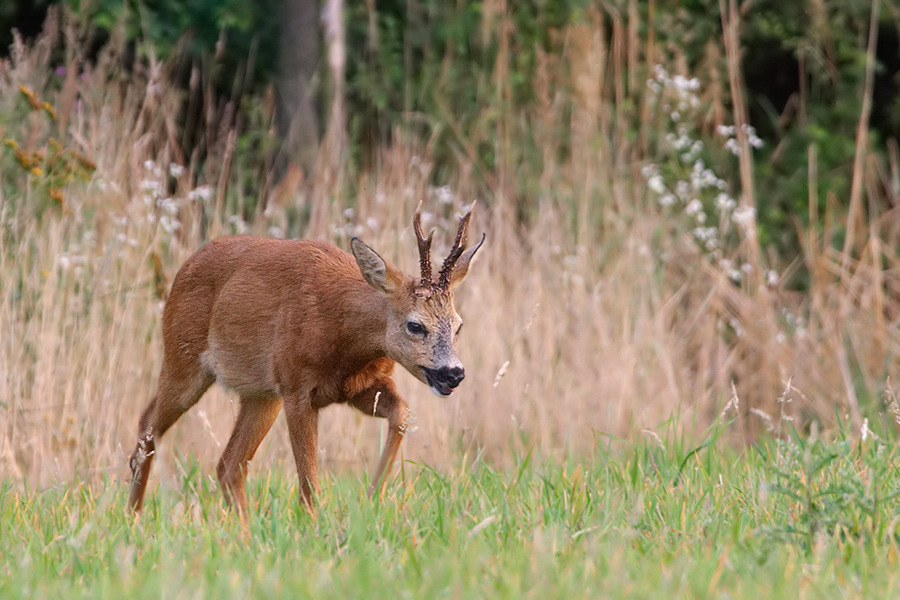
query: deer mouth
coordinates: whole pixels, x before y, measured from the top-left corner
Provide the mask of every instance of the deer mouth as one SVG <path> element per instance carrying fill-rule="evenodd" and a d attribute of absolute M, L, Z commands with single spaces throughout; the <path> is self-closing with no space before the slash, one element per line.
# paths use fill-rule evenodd
<path fill-rule="evenodd" d="M 431 369 L 423 366 L 419 366 L 425 375 L 428 386 L 434 394 L 440 397 L 445 397 L 452 394 L 459 381 L 446 381 L 442 375 L 442 371 Z"/>

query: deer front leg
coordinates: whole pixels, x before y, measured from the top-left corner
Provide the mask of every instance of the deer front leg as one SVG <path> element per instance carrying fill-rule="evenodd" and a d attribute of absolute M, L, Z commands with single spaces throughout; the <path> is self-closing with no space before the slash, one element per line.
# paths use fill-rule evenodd
<path fill-rule="evenodd" d="M 349 404 L 369 415 L 388 419 L 388 437 L 382 452 L 375 475 L 369 490 L 370 497 L 374 497 L 378 493 L 379 497 L 383 497 L 383 483 L 388 477 L 397 452 L 409 426 L 410 416 L 410 411 L 407 403 L 397 394 L 392 382 L 388 381 L 372 386 L 354 396 L 349 400 Z"/>
<path fill-rule="evenodd" d="M 318 410 L 312 406 L 309 396 L 284 398 L 284 409 L 288 427 L 290 440 L 296 464 L 300 485 L 301 502 L 312 512 L 315 501 L 315 495 L 318 491 L 317 435 L 318 415 Z"/>

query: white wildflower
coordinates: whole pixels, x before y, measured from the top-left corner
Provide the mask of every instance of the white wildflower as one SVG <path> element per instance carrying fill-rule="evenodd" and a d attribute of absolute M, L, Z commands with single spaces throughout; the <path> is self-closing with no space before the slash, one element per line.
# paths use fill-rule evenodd
<path fill-rule="evenodd" d="M 159 181 L 147 179 L 141 182 L 141 187 L 144 191 L 154 195 L 159 195 L 162 190 L 162 185 Z"/>
<path fill-rule="evenodd" d="M 685 208 L 685 212 L 689 215 L 693 215 L 699 213 L 703 208 L 702 204 L 700 200 L 695 198 L 689 202 Z"/>
<path fill-rule="evenodd" d="M 716 237 L 717 233 L 717 229 L 714 227 L 698 227 L 693 230 L 693 234 L 698 240 L 703 241 L 707 241 Z"/>
<path fill-rule="evenodd" d="M 178 214 L 179 207 L 178 202 L 170 198 L 166 198 L 158 201 L 157 205 L 159 208 L 170 216 L 173 217 Z"/>
<path fill-rule="evenodd" d="M 647 183 L 648 187 L 657 194 L 663 194 L 666 190 L 663 178 L 657 174 L 652 176 L 651 176 Z"/>
<path fill-rule="evenodd" d="M 728 212 L 734 209 L 736 204 L 735 200 L 731 198 L 727 193 L 721 193 L 716 196 L 715 202 L 716 208 L 721 212 Z"/>
<path fill-rule="evenodd" d="M 185 171 L 185 167 L 174 162 L 169 165 L 169 173 L 172 177 L 177 179 L 183 175 Z"/>
<path fill-rule="evenodd" d="M 162 215 L 159 220 L 159 224 L 166 233 L 171 234 L 180 229 L 181 226 L 177 219 L 175 219 L 167 215 Z"/>
<path fill-rule="evenodd" d="M 228 218 L 229 223 L 233 225 L 238 234 L 244 234 L 248 232 L 249 228 L 247 224 L 240 215 L 233 215 Z"/>
<path fill-rule="evenodd" d="M 202 185 L 188 193 L 188 199 L 194 201 L 199 199 L 204 201 L 208 200 L 212 197 L 213 193 L 212 187 L 208 185 Z"/>
<path fill-rule="evenodd" d="M 720 135 L 724 137 L 730 137 L 734 135 L 735 131 L 734 126 L 718 125 L 715 131 Z"/>
<path fill-rule="evenodd" d="M 733 155 L 738 155 L 740 151 L 739 146 L 735 138 L 730 138 L 726 141 L 725 146 L 726 150 L 730 151 Z"/>
<path fill-rule="evenodd" d="M 446 185 L 441 187 L 437 190 L 438 200 L 441 204 L 451 204 L 454 200 L 454 196 L 449 186 Z"/>
<path fill-rule="evenodd" d="M 742 206 L 735 209 L 732 216 L 733 222 L 737 225 L 748 230 L 755 226 L 756 212 L 755 208 L 748 206 Z"/>

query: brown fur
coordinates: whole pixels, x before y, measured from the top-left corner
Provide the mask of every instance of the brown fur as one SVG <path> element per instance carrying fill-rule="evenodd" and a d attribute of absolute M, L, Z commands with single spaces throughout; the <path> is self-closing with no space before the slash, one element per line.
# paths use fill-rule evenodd
<path fill-rule="evenodd" d="M 355 257 L 330 244 L 314 241 L 293 241 L 239 236 L 215 239 L 192 256 L 177 273 L 163 316 L 164 359 L 156 394 L 140 417 L 138 443 L 130 461 L 134 475 L 129 503 L 134 510 L 141 510 L 156 442 L 197 401 L 214 381 L 238 392 L 242 402 L 234 430 L 216 470 L 225 498 L 244 516 L 248 507 L 244 484 L 248 464 L 283 406 L 304 502 L 311 507 L 317 487 L 317 410 L 334 403 L 347 403 L 369 415 L 389 419 L 389 434 L 370 492 L 378 492 L 405 434 L 410 410 L 398 395 L 391 376 L 396 360 L 423 382 L 427 380 L 421 368 L 460 367 L 453 343 L 461 322 L 453 307 L 451 285 L 441 290 L 405 275 L 357 239 L 352 242 Z M 407 321 L 413 318 L 427 328 L 429 335 L 417 336 L 407 331 Z M 471 250 L 463 256 L 452 285 L 461 280 L 475 251 Z"/>

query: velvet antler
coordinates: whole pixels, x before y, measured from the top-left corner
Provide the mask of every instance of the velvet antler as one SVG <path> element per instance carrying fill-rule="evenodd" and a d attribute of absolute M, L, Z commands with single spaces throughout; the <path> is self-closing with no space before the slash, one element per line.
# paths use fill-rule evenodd
<path fill-rule="evenodd" d="M 420 201 L 416 210 L 414 218 L 414 228 L 417 239 L 420 259 L 421 283 L 422 287 L 433 287 L 434 283 L 432 279 L 432 268 L 430 252 L 434 231 L 433 229 L 426 238 L 423 234 L 421 226 L 421 215 L 422 201 Z"/>
<path fill-rule="evenodd" d="M 445 290 L 449 289 L 453 269 L 466 247 L 468 227 L 471 216 L 475 206 L 475 201 L 467 212 L 461 216 L 458 231 L 454 243 L 449 254 L 445 260 L 439 273 L 439 278 L 436 285 L 438 289 Z"/>

